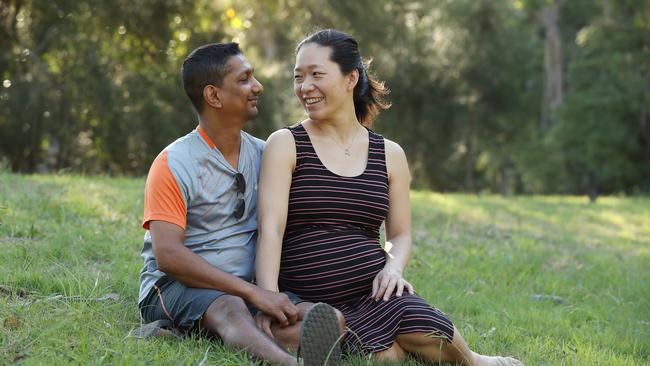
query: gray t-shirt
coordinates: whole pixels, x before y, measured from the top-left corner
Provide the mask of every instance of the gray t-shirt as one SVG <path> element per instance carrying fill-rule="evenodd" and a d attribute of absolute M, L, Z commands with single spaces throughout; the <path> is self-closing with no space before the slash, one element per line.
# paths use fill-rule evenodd
<path fill-rule="evenodd" d="M 201 128 L 197 128 L 169 145 L 155 159 L 148 174 L 145 191 L 143 227 L 147 229 L 141 254 L 144 264 L 140 277 L 139 303 L 145 298 L 158 279 L 165 275 L 158 267 L 152 249 L 151 236 L 148 230 L 150 221 L 157 220 L 173 223 L 185 229 L 184 238 L 185 246 L 214 266 L 248 281 L 253 279 L 256 240 L 257 236 L 257 187 L 264 142 L 242 131 L 240 153 L 237 171 L 232 167 Z M 244 216 L 237 220 L 234 215 L 238 199 L 243 196 L 237 192 L 235 174 L 239 172 L 243 174 L 246 182 L 246 190 L 243 195 L 245 202 Z"/>

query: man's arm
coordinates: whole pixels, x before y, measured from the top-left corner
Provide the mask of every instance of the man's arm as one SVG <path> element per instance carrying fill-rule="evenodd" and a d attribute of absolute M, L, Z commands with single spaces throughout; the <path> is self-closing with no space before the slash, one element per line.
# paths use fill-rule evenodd
<path fill-rule="evenodd" d="M 184 229 L 172 223 L 154 220 L 149 223 L 149 227 L 152 238 L 153 250 L 159 269 L 171 277 L 189 287 L 214 289 L 246 299 L 261 311 L 271 315 L 277 319 L 280 324 L 286 325 L 295 323 L 298 317 L 298 308 L 289 300 L 286 295 L 263 289 L 245 281 L 236 276 L 220 270 L 211 265 L 201 257 L 183 245 Z"/>

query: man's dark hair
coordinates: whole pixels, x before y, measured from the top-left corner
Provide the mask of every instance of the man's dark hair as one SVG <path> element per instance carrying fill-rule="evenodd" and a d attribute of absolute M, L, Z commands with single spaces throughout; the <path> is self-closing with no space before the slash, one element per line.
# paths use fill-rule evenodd
<path fill-rule="evenodd" d="M 241 54 L 238 43 L 222 43 L 209 44 L 198 47 L 187 56 L 184 61 L 181 70 L 183 87 L 187 95 L 191 101 L 197 113 L 201 113 L 203 109 L 203 89 L 208 85 L 212 85 L 221 86 L 225 76 L 229 71 L 226 65 L 230 57 Z"/>

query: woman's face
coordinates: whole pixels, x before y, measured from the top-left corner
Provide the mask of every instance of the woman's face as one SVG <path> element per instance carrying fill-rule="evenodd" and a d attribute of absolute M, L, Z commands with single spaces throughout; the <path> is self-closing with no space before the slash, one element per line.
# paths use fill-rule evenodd
<path fill-rule="evenodd" d="M 296 62 L 294 70 L 294 92 L 311 120 L 320 120 L 330 118 L 341 109 L 347 100 L 351 102 L 355 79 L 355 75 L 343 75 L 338 64 L 330 60 L 331 48 L 318 45 L 314 43 L 307 43 L 302 46 L 296 56 Z"/>

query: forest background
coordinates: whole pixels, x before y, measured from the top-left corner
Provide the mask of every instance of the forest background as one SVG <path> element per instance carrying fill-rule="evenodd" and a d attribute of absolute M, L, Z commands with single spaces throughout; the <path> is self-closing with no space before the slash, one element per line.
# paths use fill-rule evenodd
<path fill-rule="evenodd" d="M 593 200 L 600 194 L 647 194 L 650 190 L 650 2 L 646 0 L 355 0 L 210 1 L 206 0 L 55 0 L 1 0 L 0 11 L 0 167 L 15 172 L 79 172 L 89 174 L 144 176 L 152 161 L 165 146 L 197 125 L 197 119 L 182 89 L 179 72 L 184 57 L 195 47 L 210 42 L 238 41 L 266 89 L 260 101 L 260 115 L 246 129 L 264 140 L 273 130 L 299 122 L 304 115 L 292 92 L 293 58 L 296 42 L 315 29 L 332 27 L 351 33 L 359 40 L 363 57 L 372 60 L 373 73 L 391 89 L 392 109 L 382 114 L 372 128 L 405 147 L 414 177 L 414 187 L 440 191 L 497 192 L 504 194 L 588 194 Z"/>

